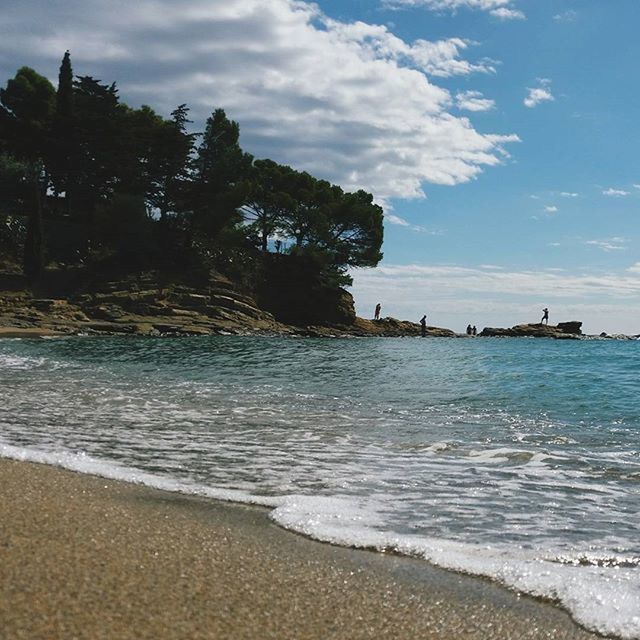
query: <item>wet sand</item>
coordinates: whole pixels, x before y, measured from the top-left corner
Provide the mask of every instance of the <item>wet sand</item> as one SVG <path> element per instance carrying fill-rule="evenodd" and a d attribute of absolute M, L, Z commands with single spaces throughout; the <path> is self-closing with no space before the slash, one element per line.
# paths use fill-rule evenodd
<path fill-rule="evenodd" d="M 324 545 L 285 531 L 269 521 L 266 510 L 180 495 L 29 463 L 0 459 L 0 637 L 7 640 L 68 639 L 279 639 L 483 639 L 583 639 L 599 637 L 578 628 L 564 612 L 554 606 L 508 592 L 490 582 L 437 569 L 422 561 Z"/>

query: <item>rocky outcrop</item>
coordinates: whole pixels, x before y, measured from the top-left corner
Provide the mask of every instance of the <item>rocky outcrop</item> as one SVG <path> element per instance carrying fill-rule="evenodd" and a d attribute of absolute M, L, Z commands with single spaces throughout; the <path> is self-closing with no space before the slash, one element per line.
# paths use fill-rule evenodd
<path fill-rule="evenodd" d="M 184 285 L 164 286 L 152 278 L 140 278 L 139 282 L 121 281 L 107 282 L 97 291 L 72 295 L 68 298 L 36 298 L 24 291 L 0 293 L 0 326 L 6 329 L 5 336 L 22 330 L 27 335 L 37 330 L 44 334 L 54 335 L 77 334 L 195 335 L 253 333 L 291 333 L 293 329 L 276 321 L 270 313 L 260 309 L 251 297 L 236 290 L 234 284 L 222 276 L 214 276 L 205 289 L 195 289 Z"/>
<path fill-rule="evenodd" d="M 578 339 L 582 334 L 581 328 L 582 323 L 578 321 L 572 321 L 551 325 L 547 325 L 538 323 L 517 325 L 511 328 L 497 328 L 485 327 L 479 335 L 483 337 L 542 337 L 558 339 Z"/>
<path fill-rule="evenodd" d="M 390 337 L 421 336 L 421 327 L 419 323 L 399 320 L 391 317 L 387 317 L 379 320 L 368 320 L 357 317 L 352 326 L 351 332 L 355 335 Z M 427 326 L 426 333 L 427 337 L 455 337 L 458 335 L 454 331 L 444 328 Z"/>

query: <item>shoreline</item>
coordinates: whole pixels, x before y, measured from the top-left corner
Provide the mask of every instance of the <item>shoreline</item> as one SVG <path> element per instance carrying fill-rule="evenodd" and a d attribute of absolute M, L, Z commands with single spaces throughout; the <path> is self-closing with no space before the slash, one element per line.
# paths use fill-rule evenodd
<path fill-rule="evenodd" d="M 263 331 L 229 332 L 223 331 L 206 334 L 181 333 L 147 334 L 132 332 L 95 332 L 85 333 L 80 330 L 73 332 L 58 331 L 43 327 L 24 327 L 0 326 L 0 339 L 18 339 L 99 337 L 106 338 L 111 337 L 144 338 L 183 338 L 211 336 L 259 337 L 272 338 L 422 338 L 417 334 L 389 334 L 385 333 L 375 334 L 350 333 L 342 328 L 338 329 L 327 327 L 301 328 L 297 331 L 282 333 Z M 536 340 L 545 339 L 554 340 L 619 342 L 640 340 L 640 335 L 613 334 L 601 335 L 583 334 L 578 336 L 570 335 L 560 338 L 556 336 L 536 336 Z M 437 327 L 433 334 L 428 334 L 425 338 L 440 338 L 473 340 L 478 339 L 484 340 L 488 338 L 497 339 L 507 339 L 530 338 L 535 336 L 517 335 L 484 335 L 470 336 L 458 333 L 443 335 Z"/>
<path fill-rule="evenodd" d="M 513 593 L 490 581 L 437 568 L 421 560 L 329 545 L 289 532 L 269 520 L 266 508 L 217 501 L 74 472 L 52 466 L 0 458 L 0 585 L 0 626 L 10 638 L 279 638 L 349 638 L 530 638 L 585 639 L 602 637 L 581 628 L 563 611 L 555 605 Z"/>

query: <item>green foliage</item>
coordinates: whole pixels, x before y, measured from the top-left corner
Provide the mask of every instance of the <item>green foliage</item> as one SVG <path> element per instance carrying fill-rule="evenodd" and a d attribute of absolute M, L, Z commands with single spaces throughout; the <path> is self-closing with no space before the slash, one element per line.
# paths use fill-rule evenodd
<path fill-rule="evenodd" d="M 46 148 L 47 134 L 54 108 L 55 98 L 55 90 L 49 81 L 29 67 L 21 67 L 14 78 L 8 81 L 6 88 L 0 90 L 0 137 L 6 149 L 17 158 L 34 162 L 41 158 Z"/>
<path fill-rule="evenodd" d="M 252 158 L 239 147 L 239 127 L 237 123 L 228 119 L 223 109 L 218 109 L 207 119 L 205 131 L 194 162 L 193 179 L 188 192 L 188 203 L 190 218 L 190 229 L 193 236 L 197 235 L 213 242 L 224 228 L 236 226 L 242 220 L 239 210 L 246 196 L 247 186 L 246 182 L 251 170 Z"/>
<path fill-rule="evenodd" d="M 240 126 L 221 109 L 213 110 L 202 134 L 189 133 L 188 108 L 182 103 L 166 119 L 148 106 L 132 109 L 120 101 L 117 87 L 87 75 L 74 77 L 69 51 L 61 60 L 57 92 L 46 78 L 23 66 L 0 92 L 0 242 L 24 246 L 24 270 L 33 281 L 42 270 L 44 252 L 42 222 L 51 241 L 48 258 L 66 264 L 81 260 L 120 260 L 124 266 L 201 270 L 215 268 L 250 286 L 271 269 L 284 277 L 289 268 L 297 270 L 298 288 L 316 291 L 351 283 L 346 271 L 352 266 L 375 266 L 382 257 L 382 210 L 367 192 L 345 193 L 340 187 L 269 159 L 257 160 L 240 148 Z M 25 226 L 13 224 L 10 231 L 6 221 L 29 220 Z"/>
<path fill-rule="evenodd" d="M 271 160 L 256 160 L 253 164 L 246 196 L 242 209 L 245 219 L 248 224 L 249 237 L 255 237 L 262 251 L 267 253 L 269 239 L 281 230 L 285 222 L 286 214 L 294 208 L 294 200 L 290 192 L 295 180 L 296 172 L 288 166 L 280 165 Z"/>

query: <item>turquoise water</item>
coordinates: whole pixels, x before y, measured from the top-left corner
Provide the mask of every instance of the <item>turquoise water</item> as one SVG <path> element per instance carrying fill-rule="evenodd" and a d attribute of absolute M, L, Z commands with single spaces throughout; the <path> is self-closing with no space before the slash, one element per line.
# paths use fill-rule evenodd
<path fill-rule="evenodd" d="M 453 569 L 488 576 L 514 589 L 556 600 L 586 627 L 627 638 L 640 638 L 640 342 L 503 339 L 310 339 L 209 337 L 184 339 L 98 338 L 0 341 L 0 453 L 166 488 L 271 506 L 271 517 L 284 527 L 337 544 L 392 549 Z"/>

